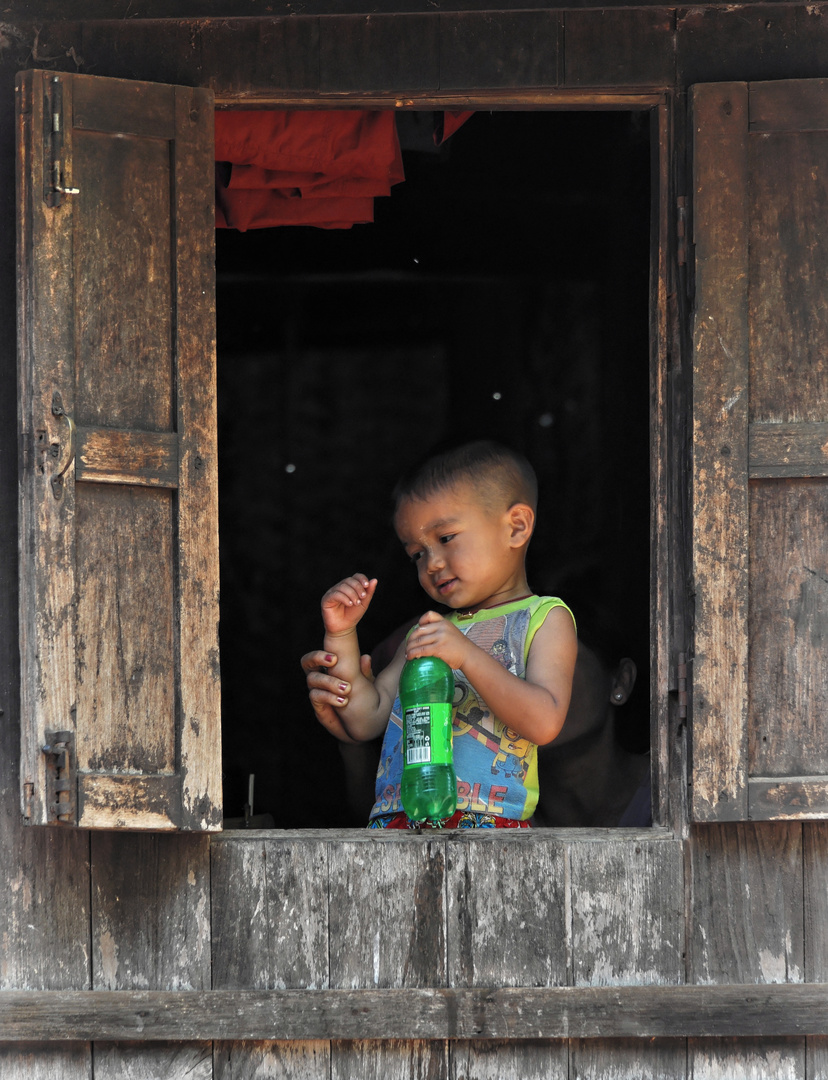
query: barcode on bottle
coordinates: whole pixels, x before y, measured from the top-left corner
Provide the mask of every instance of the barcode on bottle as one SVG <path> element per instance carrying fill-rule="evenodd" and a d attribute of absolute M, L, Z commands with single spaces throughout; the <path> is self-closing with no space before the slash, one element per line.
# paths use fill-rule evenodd
<path fill-rule="evenodd" d="M 413 764 L 428 763 L 430 760 L 430 747 L 427 746 L 423 747 L 409 747 L 407 754 L 407 764 Z"/>

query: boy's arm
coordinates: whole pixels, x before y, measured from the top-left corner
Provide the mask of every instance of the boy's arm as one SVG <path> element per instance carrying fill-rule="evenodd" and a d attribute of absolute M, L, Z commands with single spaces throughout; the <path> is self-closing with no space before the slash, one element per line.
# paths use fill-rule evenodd
<path fill-rule="evenodd" d="M 426 613 L 408 640 L 408 656 L 436 655 L 463 673 L 497 718 L 520 735 L 540 745 L 551 742 L 561 730 L 568 710 L 577 649 L 577 640 L 572 617 L 564 607 L 552 609 L 536 633 L 529 651 L 525 679 L 521 679 L 511 673 L 485 651 L 470 641 L 452 624 L 434 612 Z"/>
<path fill-rule="evenodd" d="M 397 658 L 374 683 L 361 670 L 359 645 L 356 627 L 373 598 L 377 583 L 376 579 L 369 580 L 364 574 L 356 574 L 340 582 L 326 593 L 322 601 L 322 615 L 325 628 L 324 650 L 336 656 L 336 662 L 329 672 L 339 681 L 350 686 L 346 703 L 337 707 L 337 712 L 348 735 L 358 742 L 376 737 L 385 730 L 393 702 L 393 688 L 390 683 L 394 667 L 398 679 L 402 660 L 397 665 Z"/>

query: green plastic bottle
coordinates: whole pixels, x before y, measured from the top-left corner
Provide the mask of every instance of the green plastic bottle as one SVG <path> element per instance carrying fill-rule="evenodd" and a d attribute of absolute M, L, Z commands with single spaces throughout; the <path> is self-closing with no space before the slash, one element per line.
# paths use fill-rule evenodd
<path fill-rule="evenodd" d="M 457 800 L 457 785 L 452 752 L 452 708 L 454 692 L 454 678 L 452 670 L 444 661 L 434 657 L 423 657 L 407 661 L 401 674 L 399 688 L 403 720 L 403 761 L 401 796 L 403 808 L 410 821 L 441 823 L 455 812 Z"/>

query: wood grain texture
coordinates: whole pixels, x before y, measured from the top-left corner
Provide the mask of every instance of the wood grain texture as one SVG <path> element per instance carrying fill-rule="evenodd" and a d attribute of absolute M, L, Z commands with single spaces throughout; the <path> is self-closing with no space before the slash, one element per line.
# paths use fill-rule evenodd
<path fill-rule="evenodd" d="M 270 929 L 267 895 L 266 845 L 263 839 L 211 845 L 211 902 L 212 986 L 216 989 L 267 989 L 271 987 L 271 971 Z"/>
<path fill-rule="evenodd" d="M 323 92 L 345 92 L 359 88 L 364 91 L 391 91 L 400 94 L 417 91 L 436 90 L 439 86 L 439 21 L 424 15 L 407 15 L 391 16 L 377 15 L 373 16 L 345 16 L 341 19 L 321 21 L 319 25 L 319 89 Z"/>
<path fill-rule="evenodd" d="M 214 177 L 214 104 L 212 94 L 178 86 L 175 93 L 176 151 L 172 199 L 175 210 L 175 287 L 177 383 L 177 430 L 179 434 L 178 548 L 180 695 L 180 765 L 182 780 L 182 828 L 212 831 L 220 829 L 222 813 L 219 617 L 218 481 L 214 206 L 208 177 Z"/>
<path fill-rule="evenodd" d="M 653 1039 L 645 1041 L 628 1039 L 624 1040 L 571 1040 L 569 1080 L 686 1080 L 686 1046 L 683 1039 Z"/>
<path fill-rule="evenodd" d="M 747 151 L 747 88 L 740 84 L 697 87 L 693 90 L 696 305 L 693 334 L 693 571 L 696 607 L 692 734 L 693 778 L 692 813 L 696 820 L 741 820 L 747 817 L 746 762 L 747 734 L 747 686 L 748 514 L 747 491 L 748 414 Z"/>
<path fill-rule="evenodd" d="M 93 1080 L 91 1049 L 89 1045 L 80 1043 L 59 1045 L 38 1043 L 26 1044 L 12 1044 L 0 1042 L 0 1072 L 5 1080 Z"/>
<path fill-rule="evenodd" d="M 345 842 L 329 847 L 329 918 L 330 986 L 335 988 L 444 986 L 446 982 L 446 959 L 445 842 L 441 840 L 412 844 L 402 840 L 366 845 Z"/>
<path fill-rule="evenodd" d="M 453 1041 L 449 1046 L 449 1080 L 569 1080 L 570 1074 L 568 1070 L 569 1048 L 566 1040 L 541 1040 L 527 1041 L 518 1040 L 500 1041 Z"/>
<path fill-rule="evenodd" d="M 74 484 L 70 468 L 58 499 L 52 493 L 50 479 L 64 424 L 52 412 L 52 393 L 59 388 L 66 413 L 74 414 L 72 358 L 74 353 L 74 312 L 66 277 L 53 269 L 72 265 L 71 203 L 51 210 L 44 201 L 44 122 L 45 74 L 25 72 L 17 82 L 18 124 L 18 322 L 18 419 L 21 435 L 19 523 L 20 533 L 20 621 L 21 765 L 20 784 L 33 784 L 32 822 L 45 823 L 50 817 L 46 799 L 45 760 L 41 750 L 45 730 L 75 730 L 73 607 L 76 592 L 72 532 L 74 509 Z M 71 110 L 71 86 L 64 86 L 64 105 Z M 71 177 L 71 162 L 67 159 L 66 171 Z"/>
<path fill-rule="evenodd" d="M 606 86 L 669 87 L 675 83 L 675 9 L 666 6 L 639 9 L 624 12 L 603 9 L 567 11 L 564 16 L 565 68 L 564 84 L 571 87 Z"/>
<path fill-rule="evenodd" d="M 562 46 L 563 24 L 560 12 L 499 11 L 488 13 L 477 12 L 446 14 L 440 19 L 440 85 L 442 89 L 464 89 L 470 86 L 482 88 L 529 86 L 558 86 L 562 81 Z"/>
<path fill-rule="evenodd" d="M 802 982 L 805 977 L 804 951 L 802 855 L 802 826 L 795 824 L 754 824 L 696 827 L 688 843 L 691 880 L 691 910 L 693 914 L 688 943 L 688 981 L 708 985 L 719 982 L 768 983 Z"/>
<path fill-rule="evenodd" d="M 92 966 L 93 986 L 100 989 L 204 990 L 210 987 L 210 939 L 209 852 L 206 838 L 194 836 L 101 833 L 93 836 L 92 873 Z"/>
<path fill-rule="evenodd" d="M 212 1080 L 331 1080 L 331 1043 L 326 1040 L 298 1042 L 276 1041 L 254 1042 L 216 1043 L 214 1049 L 214 1071 Z"/>
<path fill-rule="evenodd" d="M 351 1042 L 334 1042 L 331 1047 L 331 1080 L 350 1080 L 357 1076 L 364 1080 L 408 1080 L 415 1077 L 419 1080 L 441 1080 L 448 1075 L 448 1047 L 446 1043 L 435 1041 L 404 1041 L 389 1039 L 381 1042 L 356 1040 Z"/>
<path fill-rule="evenodd" d="M 750 659 L 749 774 L 780 778 L 828 774 L 828 676 L 824 660 L 828 646 L 828 554 L 823 536 L 828 513 L 828 482 L 819 479 L 758 481 L 750 485 Z"/>
<path fill-rule="evenodd" d="M 807 130 L 752 134 L 749 141 L 750 201 L 750 421 L 824 423 L 828 414 L 828 372 L 824 361 L 828 342 L 828 314 L 820 284 L 828 271 L 828 252 L 824 244 L 828 206 L 828 132 Z M 828 99 L 824 83 L 818 87 Z"/>
<path fill-rule="evenodd" d="M 448 846 L 448 927 L 449 986 L 503 985 L 552 986 L 568 983 L 567 885 L 564 846 L 558 842 L 524 835 L 520 840 L 481 845 L 458 838 Z"/>
<path fill-rule="evenodd" d="M 825 73 L 821 59 L 828 41 L 828 30 L 817 9 L 806 5 L 780 5 L 764 3 L 753 3 L 733 8 L 719 8 L 708 4 L 677 8 L 677 84 L 686 88 L 693 84 L 733 80 L 756 82 L 765 80 L 809 79 L 823 77 Z"/>
<path fill-rule="evenodd" d="M 324 1040 L 477 1041 L 689 1037 L 700 1038 L 828 1035 L 828 991 L 825 984 L 716 985 L 712 986 L 590 987 L 285 991 L 0 991 L 0 1019 L 6 1041 L 140 1040 L 146 1042 L 225 1040 Z"/>
<path fill-rule="evenodd" d="M 750 128 L 752 133 L 777 132 L 799 132 L 809 130 L 828 131 L 828 81 L 820 78 L 782 79 L 765 83 L 756 83 L 751 87 Z M 812 21 L 811 29 L 816 31 L 817 27 Z"/>
<path fill-rule="evenodd" d="M 180 1080 L 213 1080 L 212 1050 L 209 1044 L 179 1043 L 149 1045 L 141 1043 L 108 1044 L 99 1042 L 94 1045 L 94 1080 Z"/>
<path fill-rule="evenodd" d="M 591 845 L 573 845 L 570 849 L 572 901 L 572 945 L 573 981 L 576 986 L 675 984 L 684 982 L 684 931 L 682 850 L 679 844 L 608 843 Z"/>
<path fill-rule="evenodd" d="M 766 1039 L 759 1040 L 719 1040 L 700 1043 L 691 1040 L 688 1049 L 688 1080 L 802 1080 L 805 1076 L 804 1040 L 794 1039 Z"/>
<path fill-rule="evenodd" d="M 751 423 L 750 428 L 750 479 L 778 477 L 792 478 L 803 477 L 828 476 L 828 423 L 803 421 L 795 423 Z"/>
<path fill-rule="evenodd" d="M 221 797 L 218 703 L 218 560 L 216 499 L 212 97 L 207 91 L 80 76 L 43 77 L 29 72 L 20 79 L 21 168 L 33 178 L 21 187 L 22 338 L 20 411 L 27 453 L 20 492 L 23 537 L 21 613 L 27 726 L 23 740 L 23 783 L 32 783 L 32 821 L 49 820 L 41 744 L 47 729 L 76 731 L 79 770 L 112 774 L 115 786 L 103 799 L 88 791 L 86 827 L 218 829 Z M 111 467 L 104 484 L 86 483 L 69 467 L 58 499 L 50 489 L 51 463 L 65 452 L 61 441 L 66 419 L 42 408 L 57 386 L 65 413 L 87 428 L 106 429 L 108 446 L 146 436 L 167 448 L 177 441 L 178 491 L 117 483 Z M 63 93 L 63 183 L 80 189 L 54 208 L 43 202 L 43 86 Z M 178 792 L 161 811 L 145 790 L 147 778 L 178 777 Z M 126 777 L 136 777 L 135 805 L 125 803 Z"/>

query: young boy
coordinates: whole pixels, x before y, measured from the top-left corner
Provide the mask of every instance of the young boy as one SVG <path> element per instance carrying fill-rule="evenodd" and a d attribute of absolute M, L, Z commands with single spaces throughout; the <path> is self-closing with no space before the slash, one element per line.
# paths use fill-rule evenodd
<path fill-rule="evenodd" d="M 323 596 L 324 650 L 336 660 L 330 669 L 332 698 L 347 735 L 356 742 L 371 739 L 385 732 L 370 827 L 403 828 L 409 824 L 401 807 L 402 725 L 397 688 L 404 661 L 421 656 L 439 656 L 455 671 L 454 763 L 458 781 L 458 811 L 447 827 L 521 827 L 527 825 L 538 799 L 536 748 L 553 740 L 562 728 L 569 702 L 578 643 L 572 615 L 560 599 L 535 597 L 527 583 L 524 557 L 534 528 L 537 487 L 533 469 L 519 454 L 492 442 L 475 442 L 429 459 L 397 489 L 394 527 L 429 597 L 453 610 L 447 617 L 429 609 L 400 646 L 392 662 L 373 682 L 362 670 L 356 627 L 375 594 L 378 581 L 358 572 L 338 583 Z"/>

